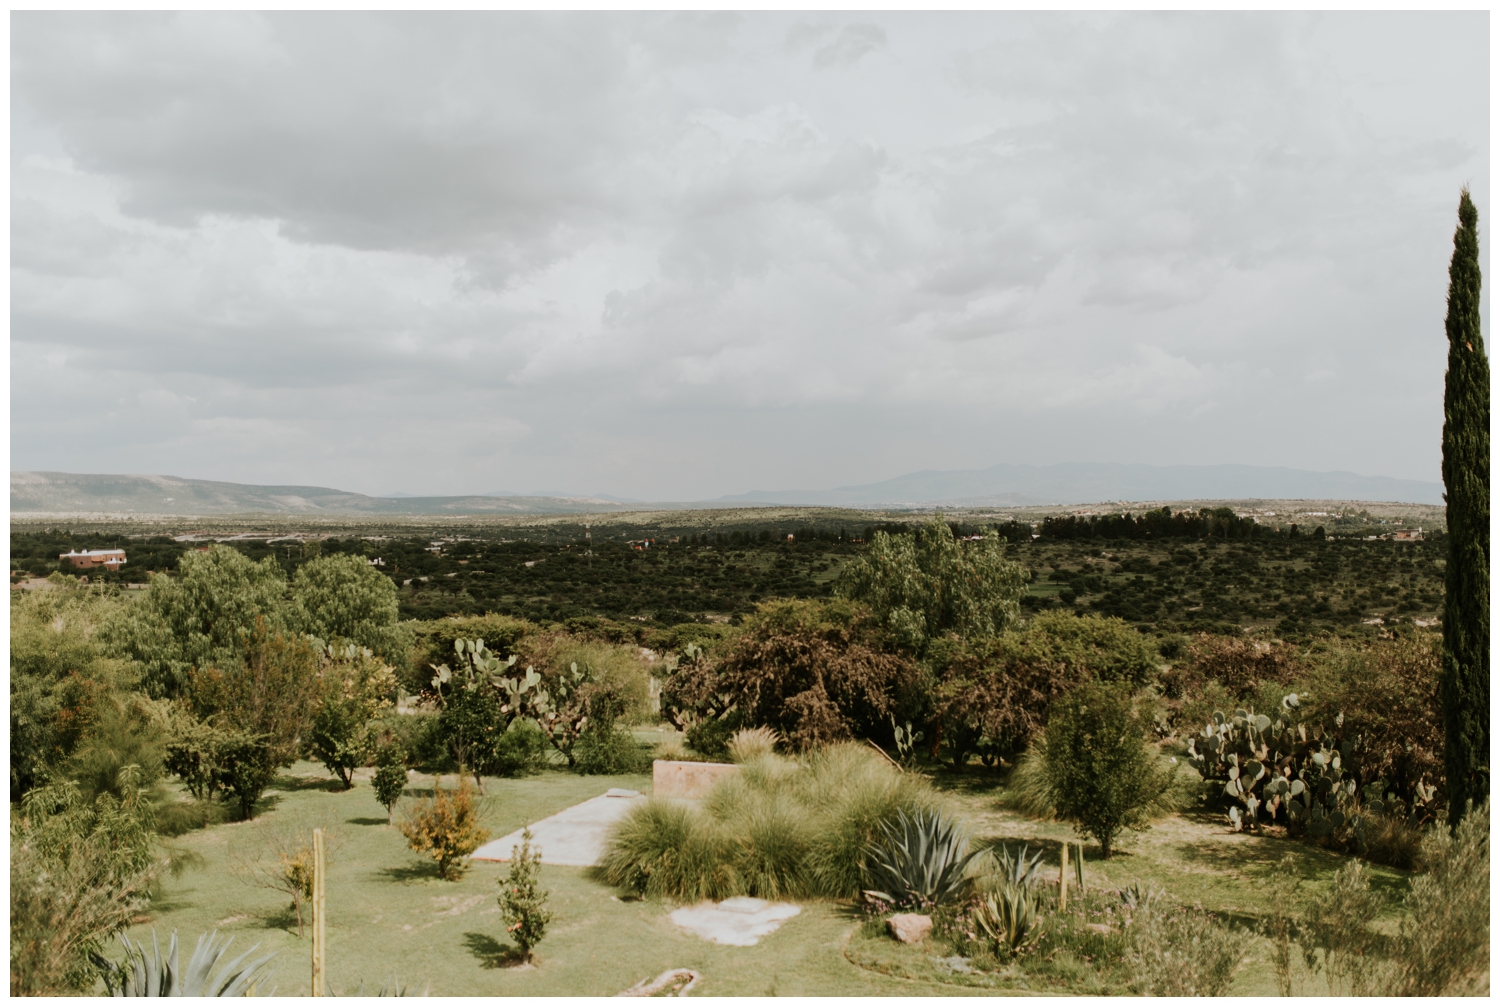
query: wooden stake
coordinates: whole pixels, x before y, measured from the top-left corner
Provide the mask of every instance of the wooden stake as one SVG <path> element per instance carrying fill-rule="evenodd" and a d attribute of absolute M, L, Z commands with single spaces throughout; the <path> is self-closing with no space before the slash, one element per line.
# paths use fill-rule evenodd
<path fill-rule="evenodd" d="M 312 904 L 312 996 L 323 996 L 325 987 L 325 866 L 325 847 L 323 830 L 319 828 L 313 831 L 314 854 Z"/>
<path fill-rule="evenodd" d="M 1061 847 L 1059 912 L 1066 910 L 1067 902 L 1069 855 L 1069 848 L 1071 844 L 1065 841 Z"/>
<path fill-rule="evenodd" d="M 1083 842 L 1079 841 L 1077 845 L 1076 878 L 1080 893 L 1086 892 L 1086 885 L 1084 871 L 1084 851 Z"/>

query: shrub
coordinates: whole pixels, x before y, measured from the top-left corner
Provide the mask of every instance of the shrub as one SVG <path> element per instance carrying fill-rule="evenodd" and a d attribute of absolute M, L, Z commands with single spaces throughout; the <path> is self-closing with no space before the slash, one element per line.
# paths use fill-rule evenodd
<path fill-rule="evenodd" d="M 436 863 L 439 877 L 454 881 L 462 871 L 464 858 L 489 839 L 490 833 L 478 823 L 478 809 L 473 789 L 464 778 L 456 790 L 448 790 L 436 785 L 431 797 L 413 801 L 405 810 L 399 828 L 414 851 L 430 855 Z"/>
<path fill-rule="evenodd" d="M 448 749 L 438 711 L 420 710 L 410 713 L 399 713 L 388 709 L 369 726 L 377 747 L 395 743 L 403 752 L 410 768 L 425 769 L 439 772 L 453 767 L 451 754 Z"/>
<path fill-rule="evenodd" d="M 403 684 L 409 694 L 432 693 L 430 667 L 453 660 L 455 640 L 482 640 L 493 653 L 509 655 L 519 653 L 526 638 L 538 630 L 535 625 L 524 620 L 496 614 L 478 616 L 454 617 L 403 624 L 411 629 L 409 670 Z"/>
<path fill-rule="evenodd" d="M 314 826 L 308 822 L 283 820 L 259 827 L 255 832 L 243 836 L 229 851 L 232 873 L 246 884 L 279 892 L 291 898 L 297 921 L 299 939 L 304 933 L 303 904 L 313 895 Z M 342 836 L 338 829 L 322 823 L 326 857 L 342 846 Z"/>
<path fill-rule="evenodd" d="M 377 800 L 388 812 L 388 825 L 394 822 L 394 808 L 403 796 L 408 779 L 405 754 L 397 743 L 388 743 L 377 751 L 377 767 L 372 779 L 372 784 Z"/>
<path fill-rule="evenodd" d="M 707 755 L 718 755 L 722 744 L 740 726 L 768 726 L 798 748 L 808 748 L 853 737 L 887 736 L 887 718 L 912 699 L 919 675 L 912 660 L 890 652 L 888 638 L 863 608 L 850 602 L 777 601 L 763 603 L 721 659 L 683 660 L 664 686 L 663 709 L 675 709 L 677 723 L 688 731 L 690 745 Z M 711 726 L 705 723 L 713 718 L 722 722 Z"/>
<path fill-rule="evenodd" d="M 971 752 L 982 743 L 1004 757 L 1024 749 L 1045 722 L 1052 703 L 1077 685 L 1093 680 L 1144 685 L 1158 670 L 1149 641 L 1121 619 L 1047 612 L 1034 618 L 1018 632 L 933 649 L 933 661 L 940 674 L 936 715 L 956 766 L 963 766 Z"/>
<path fill-rule="evenodd" d="M 1264 685 L 1285 686 L 1300 680 L 1306 671 L 1298 649 L 1285 643 L 1203 634 L 1199 634 L 1188 645 L 1186 659 L 1175 671 L 1183 694 L 1190 694 L 1207 681 L 1218 682 L 1236 700 L 1251 699 Z"/>
<path fill-rule="evenodd" d="M 866 862 L 866 896 L 895 906 L 929 908 L 958 899 L 968 887 L 967 867 L 982 851 L 967 851 L 968 838 L 960 833 L 955 823 L 935 812 L 920 810 L 909 816 L 904 810 L 898 810 L 895 820 L 881 822 L 881 837 L 868 848 Z"/>
<path fill-rule="evenodd" d="M 523 832 L 522 843 L 512 848 L 509 875 L 500 881 L 500 894 L 498 899 L 503 919 L 507 925 L 507 932 L 520 948 L 523 961 L 528 962 L 532 959 L 532 950 L 543 938 L 552 914 L 545 908 L 548 892 L 539 890 L 537 884 L 540 862 L 540 852 L 531 847 L 532 834 L 528 826 Z"/>
<path fill-rule="evenodd" d="M 773 755 L 744 764 L 738 773 L 719 782 L 697 809 L 654 799 L 633 810 L 613 829 L 598 870 L 601 880 L 647 894 L 695 900 L 748 894 L 774 898 L 792 895 L 852 898 L 860 891 L 869 846 L 880 834 L 881 822 L 894 819 L 901 809 L 908 813 L 937 807 L 936 797 L 923 781 L 894 769 L 873 752 L 855 745 L 843 745 L 810 752 L 802 766 Z"/>
<path fill-rule="evenodd" d="M 531 719 L 516 719 L 500 738 L 495 750 L 494 757 L 489 767 L 496 776 L 511 778 L 535 774 L 548 763 L 548 743 L 545 733 Z"/>
<path fill-rule="evenodd" d="M 150 891 L 166 864 L 157 852 L 152 831 L 153 815 L 143 789 L 126 787 L 122 801 L 106 793 L 84 803 L 76 784 L 68 782 L 31 790 L 13 815 L 11 828 L 10 939 L 11 991 L 13 996 L 86 992 L 98 970 L 93 958 L 110 936 L 122 932 L 149 900 Z"/>
<path fill-rule="evenodd" d="M 274 741 L 269 735 L 227 732 L 227 738 L 219 753 L 218 775 L 220 788 L 233 796 L 239 807 L 241 819 L 247 821 L 253 818 L 256 804 L 275 776 L 278 764 L 273 752 Z"/>
<path fill-rule="evenodd" d="M 310 748 L 314 756 L 349 789 L 352 785 L 353 770 L 366 764 L 371 753 L 372 741 L 367 728 L 370 721 L 389 705 L 397 687 L 394 669 L 375 657 L 370 650 L 352 645 L 325 648 L 320 684 L 320 703 L 311 725 Z"/>
<path fill-rule="evenodd" d="M 1360 814 L 1362 828 L 1359 838 L 1358 854 L 1362 859 L 1407 871 L 1422 868 L 1423 830 L 1412 824 L 1407 817 L 1397 814 L 1370 811 L 1367 807 Z"/>
<path fill-rule="evenodd" d="M 764 727 L 737 730 L 731 737 L 726 746 L 727 754 L 734 763 L 744 763 L 774 753 L 775 744 L 780 740 L 775 731 Z"/>
<path fill-rule="evenodd" d="M 1245 937 L 1201 909 L 1168 905 L 1161 896 L 1153 892 L 1132 913 L 1128 958 L 1133 975 L 1132 986 L 1137 993 L 1148 996 L 1220 996 L 1225 994 L 1245 952 Z"/>
<path fill-rule="evenodd" d="M 1171 776 L 1159 766 L 1156 755 L 1148 749 L 1140 722 L 1133 711 L 1126 685 L 1090 685 L 1077 689 L 1055 704 L 1048 722 L 1043 754 L 1054 803 L 1061 817 L 1073 820 L 1079 832 L 1098 839 L 1104 860 L 1110 857 L 1114 838 L 1121 830 L 1149 828 L 1150 808 L 1171 786 Z"/>

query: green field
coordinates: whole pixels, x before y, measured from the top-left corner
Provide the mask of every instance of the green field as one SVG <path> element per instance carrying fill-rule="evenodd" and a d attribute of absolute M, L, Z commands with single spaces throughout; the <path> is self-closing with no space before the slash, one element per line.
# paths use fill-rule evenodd
<path fill-rule="evenodd" d="M 949 954 L 935 943 L 908 948 L 883 936 L 847 903 L 815 902 L 753 948 L 712 945 L 670 923 L 666 901 L 638 900 L 590 879 L 587 869 L 547 866 L 541 872 L 555 916 L 534 968 L 513 968 L 514 950 L 504 939 L 495 896 L 506 865 L 478 863 L 456 883 L 438 879 L 430 862 L 413 855 L 376 802 L 366 781 L 343 793 L 321 768 L 304 761 L 286 772 L 267 795 L 256 821 L 216 825 L 173 841 L 202 860 L 165 886 L 129 936 L 138 940 L 177 931 L 182 940 L 216 928 L 242 950 L 253 944 L 278 952 L 274 983 L 280 995 L 307 994 L 310 980 L 309 940 L 298 938 L 289 898 L 246 885 L 231 872 L 234 851 L 256 842 L 257 830 L 292 821 L 330 826 L 340 834 L 327 881 L 329 978 L 337 992 L 373 991 L 391 977 L 435 995 L 610 995 L 672 967 L 693 968 L 703 976 L 694 995 L 928 995 L 997 992 L 1124 992 L 1022 966 L 999 976 L 967 976 L 944 971 L 933 959 Z M 1156 883 L 1181 902 L 1199 902 L 1241 927 L 1251 928 L 1265 909 L 1262 883 L 1286 852 L 1295 854 L 1311 898 L 1345 859 L 1300 842 L 1230 832 L 1218 816 L 1172 816 L 1144 834 L 1127 836 L 1108 865 L 1089 858 L 1085 874 L 1093 889 L 1120 887 L 1133 881 Z M 584 777 L 553 770 L 526 780 L 485 780 L 484 822 L 496 837 L 616 786 L 650 791 L 649 777 Z M 1065 825 L 1027 820 L 998 808 L 995 778 L 977 774 L 935 777 L 981 842 L 1022 840 L 1047 849 L 1055 878 L 1059 843 L 1072 835 Z M 1274 994 L 1263 941 L 1245 932 L 1246 959 L 1230 991 L 1241 996 Z M 1373 867 L 1376 883 L 1394 891 L 1405 887 L 1401 872 Z M 432 777 L 413 777 L 409 795 L 430 786 Z"/>

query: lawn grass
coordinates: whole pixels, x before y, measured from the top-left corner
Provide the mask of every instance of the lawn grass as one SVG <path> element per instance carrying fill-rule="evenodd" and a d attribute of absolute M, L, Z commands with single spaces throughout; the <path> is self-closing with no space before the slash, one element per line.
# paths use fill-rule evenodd
<path fill-rule="evenodd" d="M 152 927 L 164 939 L 174 928 L 187 941 L 216 928 L 241 951 L 256 943 L 279 952 L 274 983 L 282 996 L 309 993 L 309 943 L 299 938 L 288 896 L 248 886 L 231 873 L 232 851 L 275 822 L 326 822 L 341 833 L 327 880 L 329 980 L 335 992 L 374 991 L 390 976 L 436 995 L 610 995 L 672 967 L 694 968 L 702 977 L 693 995 L 960 995 L 1111 992 L 1066 963 L 1027 963 L 994 976 L 966 976 L 947 970 L 934 960 L 949 953 L 935 943 L 909 948 L 885 937 L 847 904 L 806 900 L 801 913 L 753 948 L 712 945 L 670 923 L 668 901 L 634 900 L 591 879 L 587 869 L 544 866 L 540 875 L 555 916 L 533 968 L 516 968 L 494 896 L 506 864 L 477 863 L 456 883 L 438 880 L 433 862 L 417 857 L 387 820 L 364 776 L 348 793 L 314 763 L 298 763 L 277 780 L 256 822 L 218 825 L 171 841 L 202 860 L 165 887 L 130 937 L 149 940 Z M 1288 851 L 1296 856 L 1311 897 L 1345 859 L 1297 841 L 1230 833 L 1221 821 L 1190 815 L 1172 817 L 1145 834 L 1124 836 L 1119 854 L 1104 864 L 1092 846 L 1085 867 L 1091 888 L 1154 882 L 1180 901 L 1197 902 L 1248 926 L 1266 909 L 1263 881 Z M 647 776 L 588 777 L 553 770 L 521 780 L 486 779 L 482 817 L 494 837 L 619 786 L 650 792 Z M 1065 824 L 1031 821 L 1001 809 L 990 777 L 937 774 L 934 782 L 948 793 L 982 843 L 1024 841 L 1046 849 L 1055 878 L 1059 845 L 1073 835 Z M 1231 988 L 1236 995 L 1274 994 L 1265 941 L 1246 935 L 1247 961 Z M 1404 888 L 1403 873 L 1375 866 L 1377 883 Z M 432 785 L 426 776 L 413 778 L 409 795 Z"/>

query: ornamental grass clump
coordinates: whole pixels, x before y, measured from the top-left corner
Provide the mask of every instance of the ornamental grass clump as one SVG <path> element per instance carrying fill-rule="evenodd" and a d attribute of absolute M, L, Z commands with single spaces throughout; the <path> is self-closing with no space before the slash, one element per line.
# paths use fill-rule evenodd
<path fill-rule="evenodd" d="M 478 823 L 478 807 L 473 787 L 463 778 L 457 790 L 448 790 L 436 785 L 431 797 L 414 801 L 405 810 L 399 828 L 414 851 L 430 855 L 437 864 L 439 877 L 454 881 L 463 871 L 465 857 L 489 839 L 490 833 Z"/>
<path fill-rule="evenodd" d="M 854 898 L 861 890 L 870 847 L 881 835 L 881 824 L 899 815 L 938 810 L 938 798 L 922 780 L 899 772 L 873 752 L 850 744 L 808 752 L 800 763 L 770 753 L 743 763 L 740 772 L 719 782 L 697 809 L 654 798 L 633 810 L 614 828 L 597 871 L 601 880 L 645 894 L 693 900 L 749 895 L 767 898 L 808 897 Z"/>

